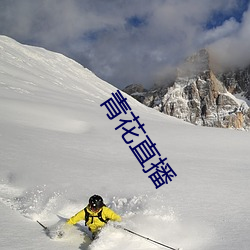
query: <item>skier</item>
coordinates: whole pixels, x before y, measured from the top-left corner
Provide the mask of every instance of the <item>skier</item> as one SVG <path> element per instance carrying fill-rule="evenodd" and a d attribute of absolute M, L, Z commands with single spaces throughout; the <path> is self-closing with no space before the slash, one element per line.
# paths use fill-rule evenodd
<path fill-rule="evenodd" d="M 105 206 L 105 205 L 101 196 L 97 195 L 94 195 L 89 198 L 89 203 L 86 207 L 70 218 L 67 222 L 67 224 L 71 225 L 75 224 L 81 220 L 85 220 L 85 224 L 89 229 L 92 233 L 92 238 L 94 239 L 97 235 L 101 229 L 109 220 L 121 222 L 121 217 L 109 208 Z"/>

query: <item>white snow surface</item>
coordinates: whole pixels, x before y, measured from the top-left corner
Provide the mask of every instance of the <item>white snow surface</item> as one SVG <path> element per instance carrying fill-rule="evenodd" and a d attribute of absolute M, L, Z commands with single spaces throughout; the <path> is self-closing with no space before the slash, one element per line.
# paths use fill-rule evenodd
<path fill-rule="evenodd" d="M 163 114 L 142 105 L 130 97 L 123 93 L 134 113 L 140 116 L 139 121 L 145 124 L 145 130 L 162 155 L 168 158 L 168 162 L 177 174 L 170 182 L 157 189 L 143 171 L 141 166 L 121 136 L 123 131 L 114 129 L 120 124 L 119 119 L 126 119 L 127 115 L 123 114 L 112 120 L 108 120 L 106 108 L 99 105 L 110 98 L 118 89 L 100 79 L 87 69 L 62 55 L 39 48 L 22 45 L 7 37 L 0 35 L 0 206 L 1 218 L 0 249 L 8 250 L 19 249 L 46 249 L 135 250 L 164 249 L 164 247 L 114 227 L 111 223 L 103 229 L 98 239 L 91 243 L 85 234 L 84 221 L 65 230 L 65 235 L 62 239 L 48 237 L 36 221 L 37 219 L 53 230 L 58 225 L 63 225 L 64 221 L 57 216 L 68 218 L 86 206 L 90 196 L 94 194 L 102 195 L 106 204 L 123 217 L 122 226 L 171 247 L 186 250 L 250 250 L 250 149 L 250 132 L 194 126 Z M 137 142 L 144 139 L 145 135 L 141 133 Z M 133 139 L 133 135 L 127 135 L 129 139 Z"/>

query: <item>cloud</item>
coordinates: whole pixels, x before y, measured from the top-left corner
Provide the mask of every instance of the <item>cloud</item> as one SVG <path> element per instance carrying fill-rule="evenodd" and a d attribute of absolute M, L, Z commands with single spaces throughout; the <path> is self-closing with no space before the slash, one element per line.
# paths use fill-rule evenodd
<path fill-rule="evenodd" d="M 218 63 L 223 65 L 226 67 L 236 67 L 234 66 L 242 67 L 246 66 L 250 64 L 250 58 L 249 54 L 250 48 L 250 9 L 244 13 L 241 23 L 238 23 L 236 28 L 220 39 L 215 39 L 215 41 L 210 44 L 210 51 L 214 54 L 215 59 Z M 225 24 L 219 29 L 226 29 L 227 24 Z"/>
<path fill-rule="evenodd" d="M 225 22 L 220 26 L 216 26 L 218 27 L 209 30 L 205 30 L 203 33 L 203 34 L 200 39 L 200 43 L 203 44 L 210 44 L 214 42 L 218 41 L 233 34 L 237 33 L 240 27 L 240 25 L 233 17 L 228 20 L 223 21 Z"/>
<path fill-rule="evenodd" d="M 105 80 L 121 88 L 131 83 L 142 83 L 147 86 L 165 79 L 168 72 L 184 58 L 201 48 L 211 45 L 214 51 L 225 57 L 226 50 L 222 53 L 223 46 L 229 48 L 234 47 L 238 44 L 242 45 L 243 50 L 249 48 L 244 40 L 249 39 L 249 15 L 246 11 L 241 23 L 233 14 L 242 7 L 237 0 L 199 0 L 182 0 L 178 1 L 172 0 L 146 0 L 142 1 L 136 0 L 125 1 L 121 0 L 74 0 L 70 1 L 64 0 L 51 0 L 37 1 L 29 0 L 15 1 L 1 0 L 0 5 L 0 33 L 7 35 L 21 42 L 44 47 L 64 54 L 76 60 Z M 220 14 L 225 20 L 219 24 L 217 19 Z M 208 24 L 213 23 L 213 28 L 208 29 Z"/>

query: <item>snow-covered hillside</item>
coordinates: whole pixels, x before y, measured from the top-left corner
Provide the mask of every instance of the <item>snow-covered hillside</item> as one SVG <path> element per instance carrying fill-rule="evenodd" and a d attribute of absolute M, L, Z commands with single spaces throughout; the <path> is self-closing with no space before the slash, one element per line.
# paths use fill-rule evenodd
<path fill-rule="evenodd" d="M 250 201 L 250 181 L 249 155 L 250 133 L 241 131 L 197 127 L 160 113 L 142 105 L 124 93 L 133 112 L 140 117 L 140 122 L 145 124 L 144 128 L 163 156 L 168 158 L 168 162 L 177 174 L 170 182 L 156 189 L 127 145 L 122 138 L 123 130 L 114 130 L 120 123 L 118 117 L 110 121 L 107 116 L 107 108 L 99 106 L 118 90 L 97 77 L 91 72 L 75 62 L 61 55 L 39 48 L 22 45 L 7 37 L 0 36 L 0 199 L 1 222 L 0 249 L 46 249 L 135 250 L 164 249 L 162 247 L 108 224 L 97 240 L 91 244 L 81 228 L 76 226 L 70 229 L 62 239 L 50 239 L 36 222 L 37 219 L 52 228 L 59 220 L 59 216 L 67 218 L 79 211 L 87 204 L 89 196 L 96 193 L 102 195 L 107 205 L 123 217 L 123 226 L 145 236 L 175 248 L 180 247 L 186 250 L 234 250 L 238 249 L 246 250 L 250 249 L 250 225 L 249 221 Z M 134 139 L 131 135 L 127 135 L 129 140 Z M 140 133 L 140 138 L 146 135 Z"/>

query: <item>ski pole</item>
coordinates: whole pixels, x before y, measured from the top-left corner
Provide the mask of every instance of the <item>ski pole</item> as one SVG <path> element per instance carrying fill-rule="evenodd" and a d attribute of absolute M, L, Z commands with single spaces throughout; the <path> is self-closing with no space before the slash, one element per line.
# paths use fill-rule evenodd
<path fill-rule="evenodd" d="M 42 224 L 42 223 L 37 220 L 37 223 L 43 227 L 45 229 L 43 230 L 48 230 L 48 228 Z"/>
<path fill-rule="evenodd" d="M 138 236 L 143 238 L 147 240 L 155 243 L 164 247 L 168 248 L 172 250 L 179 250 L 179 248 L 174 248 L 161 243 L 157 241 L 156 241 L 144 236 L 130 230 L 125 228 L 121 228 L 124 230 L 130 233 Z"/>

